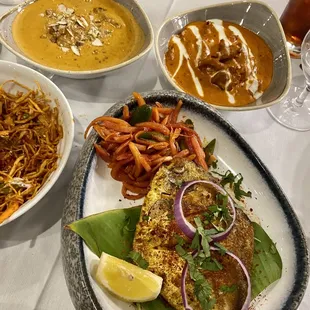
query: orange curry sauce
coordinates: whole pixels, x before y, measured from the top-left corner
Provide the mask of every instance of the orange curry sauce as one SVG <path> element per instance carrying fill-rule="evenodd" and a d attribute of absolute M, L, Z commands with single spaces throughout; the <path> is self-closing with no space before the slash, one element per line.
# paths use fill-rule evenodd
<path fill-rule="evenodd" d="M 254 101 L 261 96 L 263 92 L 269 85 L 271 81 L 273 73 L 273 56 L 270 49 L 263 39 L 249 30 L 236 24 L 215 19 L 205 22 L 201 21 L 188 24 L 180 34 L 171 37 L 165 57 L 166 66 L 170 74 L 179 87 L 185 91 L 204 100 L 209 103 L 224 106 L 244 106 Z"/>

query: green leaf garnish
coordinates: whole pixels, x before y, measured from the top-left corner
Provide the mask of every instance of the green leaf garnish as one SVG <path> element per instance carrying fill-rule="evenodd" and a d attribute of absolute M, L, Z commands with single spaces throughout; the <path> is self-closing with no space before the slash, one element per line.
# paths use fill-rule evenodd
<path fill-rule="evenodd" d="M 128 260 L 127 256 L 132 249 L 132 246 L 135 233 L 135 228 L 140 216 L 141 208 L 140 206 L 132 208 L 113 210 L 89 216 L 72 223 L 67 226 L 66 228 L 70 229 L 80 235 L 93 253 L 100 257 L 102 252 L 112 255 L 121 259 Z"/>
<path fill-rule="evenodd" d="M 215 302 L 214 300 L 210 298 L 212 292 L 212 288 L 210 284 L 204 276 L 198 269 L 198 268 L 195 263 L 193 256 L 184 249 L 179 245 L 176 245 L 175 249 L 179 256 L 186 260 L 188 264 L 188 268 L 191 279 L 194 281 L 194 290 L 195 294 L 203 309 L 204 310 L 211 310 Z"/>
<path fill-rule="evenodd" d="M 184 239 L 180 236 L 176 234 L 175 237 L 177 241 L 177 243 L 181 246 L 182 246 L 186 243 Z"/>
<path fill-rule="evenodd" d="M 222 177 L 222 179 L 220 183 L 223 187 L 228 184 L 229 184 L 230 187 L 233 188 L 235 196 L 237 200 L 241 200 L 242 197 L 252 197 L 252 193 L 250 191 L 246 192 L 240 188 L 243 180 L 243 178 L 242 174 L 238 173 L 240 174 L 235 175 L 229 170 L 227 170 L 225 174 L 221 174 L 217 172 L 213 171 L 211 172 L 218 175 Z"/>
<path fill-rule="evenodd" d="M 195 250 L 199 250 L 200 248 L 200 239 L 198 231 L 196 230 L 195 236 L 194 237 L 190 246 L 191 249 Z"/>
<path fill-rule="evenodd" d="M 282 272 L 282 261 L 274 243 L 260 225 L 253 222 L 254 233 L 255 241 L 257 238 L 260 242 L 254 241 L 254 253 L 251 273 L 252 295 L 253 299 L 258 295 L 266 288 L 271 284 L 281 278 Z"/>
<path fill-rule="evenodd" d="M 219 253 L 222 255 L 225 255 L 227 251 L 227 249 L 222 245 L 220 243 L 214 242 L 214 245 L 219 249 Z"/>
<path fill-rule="evenodd" d="M 210 248 L 209 243 L 212 239 L 206 235 L 200 218 L 199 217 L 195 217 L 194 220 L 197 227 L 197 231 L 201 238 L 201 245 L 204 252 L 207 258 L 208 257 L 210 256 Z"/>
<path fill-rule="evenodd" d="M 148 268 L 149 264 L 142 256 L 139 252 L 134 251 L 130 251 L 127 257 L 131 259 L 132 259 L 133 262 L 141 268 L 146 269 Z"/>
<path fill-rule="evenodd" d="M 223 269 L 223 266 L 218 262 L 216 258 L 208 258 L 210 259 L 206 259 L 202 262 L 201 267 L 203 270 L 214 271 L 218 271 Z"/>
<path fill-rule="evenodd" d="M 246 192 L 240 188 L 241 184 L 243 180 L 243 176 L 240 174 L 239 174 L 236 176 L 237 182 L 234 183 L 234 193 L 237 200 L 240 200 L 243 196 L 248 197 L 252 197 L 252 193 L 250 191 Z"/>
<path fill-rule="evenodd" d="M 220 285 L 220 290 L 225 293 L 231 293 L 236 291 L 237 287 L 237 286 L 238 285 L 234 284 L 230 286 L 225 285 L 221 286 Z"/>

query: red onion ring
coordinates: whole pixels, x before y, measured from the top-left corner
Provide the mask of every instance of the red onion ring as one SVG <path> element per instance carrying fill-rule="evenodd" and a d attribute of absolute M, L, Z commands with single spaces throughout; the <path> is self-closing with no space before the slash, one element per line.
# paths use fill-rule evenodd
<path fill-rule="evenodd" d="M 181 284 L 181 291 L 182 299 L 184 307 L 185 310 L 193 310 L 192 307 L 190 307 L 187 300 L 186 287 L 186 277 L 188 270 L 188 263 L 186 262 L 184 267 L 182 271 Z"/>
<path fill-rule="evenodd" d="M 236 218 L 236 212 L 233 200 L 231 198 L 228 194 L 222 187 L 215 183 L 210 181 L 202 180 L 197 180 L 193 181 L 187 182 L 183 184 L 178 192 L 177 192 L 174 204 L 174 215 L 178 226 L 181 230 L 188 238 L 193 239 L 195 235 L 196 229 L 192 224 L 187 221 L 184 215 L 182 205 L 182 200 L 186 189 L 195 184 L 200 183 L 204 183 L 210 185 L 223 195 L 227 195 L 228 199 L 228 204 L 232 211 L 232 221 L 227 229 L 224 231 L 210 236 L 215 242 L 220 241 L 226 238 L 230 232 L 234 225 Z"/>
<path fill-rule="evenodd" d="M 248 310 L 251 302 L 251 281 L 250 276 L 245 266 L 239 257 L 232 253 L 228 251 L 226 251 L 226 255 L 227 254 L 236 260 L 242 269 L 245 275 L 247 282 L 247 295 L 241 310 Z M 212 246 L 211 245 L 210 250 L 218 251 L 221 250 Z"/>
<path fill-rule="evenodd" d="M 245 266 L 239 257 L 238 257 L 234 254 L 226 250 L 226 254 L 230 256 L 236 260 L 242 269 L 245 275 L 247 282 L 247 295 L 241 310 L 248 310 L 251 302 L 251 283 L 250 276 Z M 186 287 L 186 277 L 188 270 L 188 263 L 186 262 L 182 272 L 181 285 L 181 291 L 182 299 L 185 310 L 193 310 L 189 305 L 187 300 Z M 212 246 L 211 245 L 210 250 L 216 251 L 221 250 Z M 197 250 L 196 253 L 193 252 L 193 256 L 194 258 L 197 254 Z"/>

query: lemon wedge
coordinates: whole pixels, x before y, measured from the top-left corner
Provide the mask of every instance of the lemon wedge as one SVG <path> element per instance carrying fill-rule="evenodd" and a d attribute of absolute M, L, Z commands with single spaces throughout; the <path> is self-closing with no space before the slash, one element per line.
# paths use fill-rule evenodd
<path fill-rule="evenodd" d="M 123 300 L 131 302 L 144 302 L 153 300 L 157 298 L 161 290 L 163 279 L 160 277 L 149 271 L 105 253 L 102 253 L 95 277 L 98 283 Z"/>

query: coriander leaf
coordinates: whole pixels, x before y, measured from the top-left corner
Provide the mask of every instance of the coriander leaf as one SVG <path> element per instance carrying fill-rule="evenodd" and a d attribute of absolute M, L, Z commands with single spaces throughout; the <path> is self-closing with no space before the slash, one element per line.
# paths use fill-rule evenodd
<path fill-rule="evenodd" d="M 176 234 L 175 237 L 177 241 L 177 243 L 181 246 L 182 246 L 186 243 L 184 239 L 180 236 Z"/>
<path fill-rule="evenodd" d="M 223 269 L 223 266 L 214 258 L 204 260 L 201 265 L 201 267 L 203 270 L 214 271 L 218 271 Z"/>
<path fill-rule="evenodd" d="M 194 250 L 197 249 L 199 252 L 200 246 L 200 240 L 198 231 L 197 230 L 190 246 L 190 248 Z"/>
<path fill-rule="evenodd" d="M 142 219 L 145 221 L 148 221 L 150 218 L 151 217 L 147 215 L 143 215 Z"/>
<path fill-rule="evenodd" d="M 236 291 L 237 287 L 237 286 L 238 285 L 234 284 L 230 286 L 224 285 L 220 286 L 220 290 L 225 293 L 231 293 Z"/>
<path fill-rule="evenodd" d="M 227 249 L 222 245 L 216 242 L 213 244 L 218 248 L 221 255 L 225 255 L 227 251 Z"/>
<path fill-rule="evenodd" d="M 208 211 L 212 213 L 215 213 L 220 211 L 219 206 L 217 205 L 211 205 L 208 207 Z"/>
<path fill-rule="evenodd" d="M 135 251 L 130 251 L 128 255 L 128 258 L 131 258 L 133 262 L 141 268 L 146 269 L 148 268 L 149 264 L 141 255 L 140 253 Z"/>
<path fill-rule="evenodd" d="M 230 184 L 230 186 L 232 186 L 234 182 L 235 178 L 235 177 L 231 172 L 230 170 L 227 170 L 220 183 L 223 186 L 227 185 L 225 184 Z"/>
<path fill-rule="evenodd" d="M 201 219 L 199 217 L 195 217 L 194 219 L 195 223 L 197 226 L 197 230 L 199 234 L 201 237 L 201 245 L 206 256 L 207 257 L 211 256 L 210 255 L 210 250 L 209 241 L 211 241 L 209 237 L 205 235 L 203 226 L 202 225 Z"/>
<path fill-rule="evenodd" d="M 204 231 L 207 236 L 210 236 L 218 233 L 218 230 L 216 229 L 209 229 Z"/>
<path fill-rule="evenodd" d="M 243 176 L 240 174 L 239 173 L 236 177 L 237 180 L 238 178 L 237 182 L 234 183 L 234 191 L 236 199 L 239 200 L 243 197 L 242 196 L 248 197 L 252 197 L 252 193 L 250 191 L 246 192 L 241 189 L 240 187 L 243 180 Z"/>

